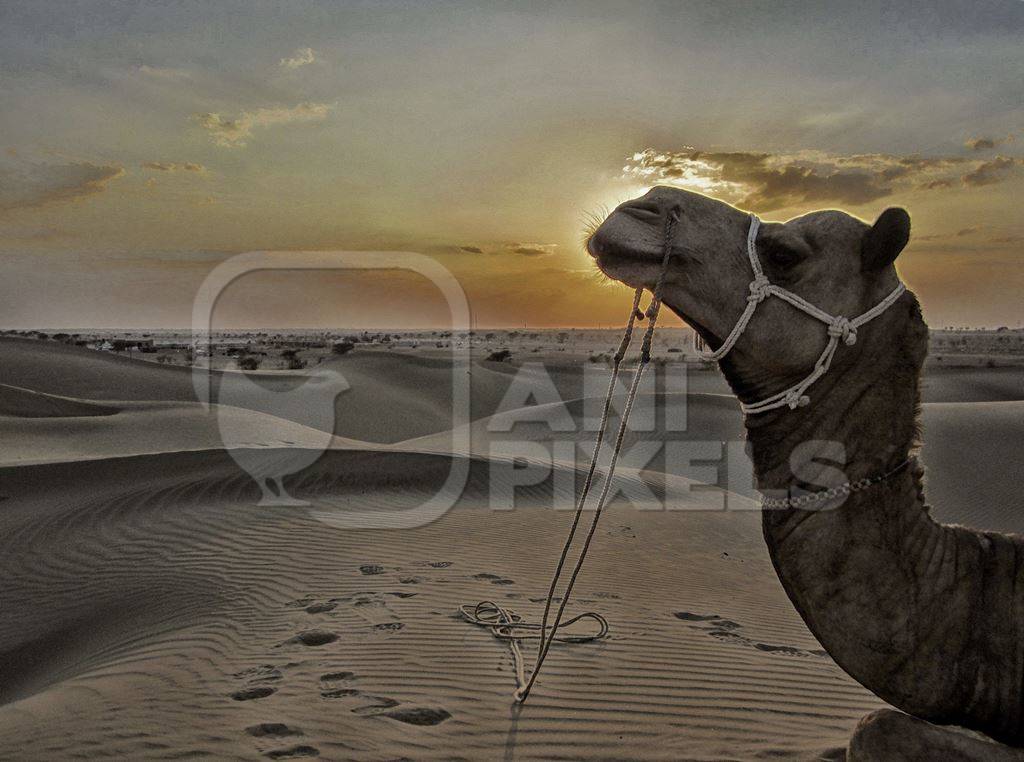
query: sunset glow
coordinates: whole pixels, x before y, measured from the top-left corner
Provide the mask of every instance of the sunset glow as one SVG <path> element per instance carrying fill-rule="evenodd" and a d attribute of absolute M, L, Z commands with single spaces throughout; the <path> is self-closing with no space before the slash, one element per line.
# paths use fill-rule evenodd
<path fill-rule="evenodd" d="M 1020 324 L 1024 283 L 1020 50 L 1024 5 L 991 4 L 960 15 L 951 4 L 927 11 L 904 5 L 885 16 L 870 8 L 699 3 L 632 7 L 587 3 L 586 11 L 479 8 L 431 3 L 289 5 L 283 24 L 274 4 L 216 4 L 200 13 L 154 2 L 54 12 L 52 4 L 4 3 L 0 33 L 5 108 L 0 115 L 0 252 L 8 272 L 0 292 L 0 324 L 12 327 L 78 325 L 182 326 L 202 276 L 231 253 L 271 249 L 409 250 L 436 257 L 463 281 L 481 325 L 588 325 L 618 321 L 627 294 L 602 287 L 581 247 L 588 219 L 659 183 L 697 190 L 778 220 L 832 206 L 871 220 L 887 206 L 903 205 L 913 213 L 914 236 L 900 267 L 936 324 Z M 243 324 L 363 323 L 367 305 L 313 283 L 293 282 L 278 311 L 234 312 Z M 416 325 L 426 314 L 411 297 L 381 323 Z M 398 288 L 383 274 L 361 293 Z M 321 299 L 315 315 L 302 305 Z"/>

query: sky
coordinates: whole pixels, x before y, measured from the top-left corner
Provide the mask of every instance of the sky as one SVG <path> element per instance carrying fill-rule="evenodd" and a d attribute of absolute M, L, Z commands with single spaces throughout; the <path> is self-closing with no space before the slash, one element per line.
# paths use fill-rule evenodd
<path fill-rule="evenodd" d="M 217 264 L 246 251 L 413 251 L 432 257 L 458 278 L 478 326 L 587 326 L 619 324 L 628 310 L 630 292 L 597 274 L 582 246 L 589 219 L 659 183 L 699 190 L 779 221 L 819 208 L 841 208 L 870 221 L 888 206 L 903 205 L 913 214 L 913 239 L 898 263 L 932 325 L 1022 325 L 1024 282 L 1024 85 L 1024 2 L 567 2 L 559 3 L 321 2 L 0 2 L 0 327 L 188 327 L 198 286 Z M 392 271 L 306 272 L 248 274 L 226 288 L 216 318 L 224 327 L 442 327 L 450 318 L 441 292 L 420 276 Z"/>

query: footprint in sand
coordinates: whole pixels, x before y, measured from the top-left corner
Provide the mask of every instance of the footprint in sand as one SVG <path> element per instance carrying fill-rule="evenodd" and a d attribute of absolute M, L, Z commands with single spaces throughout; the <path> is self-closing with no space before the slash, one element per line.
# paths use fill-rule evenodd
<path fill-rule="evenodd" d="M 434 568 L 447 568 L 453 565 L 453 562 L 449 561 L 437 561 L 433 562 L 430 561 L 428 565 Z"/>
<path fill-rule="evenodd" d="M 319 757 L 320 752 L 316 747 L 305 745 L 298 745 L 277 750 L 272 750 L 265 752 L 265 756 L 271 759 L 279 759 L 302 758 Z"/>
<path fill-rule="evenodd" d="M 263 737 L 278 738 L 292 736 L 300 736 L 304 734 L 300 729 L 294 728 L 282 723 L 262 723 L 246 728 L 246 733 L 254 737 L 263 738 Z"/>
<path fill-rule="evenodd" d="M 489 581 L 493 584 L 498 585 L 510 585 L 515 584 L 515 581 L 496 574 L 486 572 L 473 575 L 473 578 L 479 580 Z"/>
<path fill-rule="evenodd" d="M 248 668 L 232 675 L 239 679 L 243 679 L 249 682 L 268 682 L 280 680 L 283 676 L 279 668 L 270 664 L 264 664 Z"/>
<path fill-rule="evenodd" d="M 305 734 L 300 729 L 291 727 L 283 723 L 272 723 L 268 722 L 255 725 L 246 728 L 246 733 L 255 738 L 272 741 Z M 305 744 L 299 744 L 277 749 L 272 749 L 264 752 L 264 756 L 274 759 L 284 759 L 302 757 L 319 757 L 319 750 L 315 747 Z"/>
<path fill-rule="evenodd" d="M 268 686 L 255 686 L 237 690 L 230 694 L 235 701 L 246 701 L 265 698 L 276 692 L 276 689 Z"/>
<path fill-rule="evenodd" d="M 348 700 L 351 712 L 357 714 L 367 714 L 399 706 L 399 702 L 390 698 L 367 694 L 356 688 L 351 687 L 348 682 L 354 678 L 354 674 L 350 672 L 327 673 L 321 677 L 321 697 L 327 699 L 339 699 Z M 341 685 L 337 685 L 340 681 Z"/>
<path fill-rule="evenodd" d="M 827 657 L 827 653 L 821 649 L 807 650 L 787 645 L 772 644 L 755 641 L 737 632 L 742 628 L 740 624 L 720 617 L 716 615 L 706 615 L 687 612 L 674 612 L 673 616 L 683 621 L 695 623 L 689 626 L 698 629 L 717 639 L 757 649 L 764 652 L 801 657 Z"/>
<path fill-rule="evenodd" d="M 339 637 L 336 633 L 325 630 L 315 629 L 300 632 L 282 643 L 277 647 L 288 645 L 299 644 L 309 647 L 319 647 L 337 641 Z"/>
<path fill-rule="evenodd" d="M 265 664 L 245 669 L 232 675 L 237 679 L 243 680 L 245 685 L 228 695 L 236 701 L 247 701 L 265 698 L 275 693 L 277 689 L 270 684 L 282 679 L 282 673 L 276 666 Z"/>
<path fill-rule="evenodd" d="M 320 678 L 321 683 L 331 683 L 345 681 L 353 679 L 355 677 L 355 673 L 348 671 L 338 671 L 323 674 Z"/>
<path fill-rule="evenodd" d="M 401 707 L 400 702 L 393 698 L 370 694 L 351 686 L 356 675 L 348 670 L 324 674 L 320 677 L 321 697 L 330 700 L 340 700 L 349 706 L 349 711 L 357 715 L 371 717 L 385 717 L 413 725 L 436 725 L 450 718 L 451 714 L 444 709 L 425 707 Z"/>
<path fill-rule="evenodd" d="M 329 602 L 314 603 L 304 609 L 307 613 L 314 614 L 325 613 L 334 610 L 337 604 L 332 601 L 327 601 Z"/>
<path fill-rule="evenodd" d="M 704 615 L 687 612 L 673 612 L 675 617 L 684 621 L 694 621 L 699 622 L 717 620 L 721 618 L 717 615 Z"/>
<path fill-rule="evenodd" d="M 359 567 L 359 571 L 364 575 L 370 576 L 383 574 L 385 572 L 385 568 L 381 566 L 373 564 L 366 564 Z"/>
<path fill-rule="evenodd" d="M 301 605 L 308 614 L 321 614 L 333 612 L 343 605 L 347 605 L 353 613 L 366 622 L 371 632 L 378 633 L 397 632 L 406 626 L 388 604 L 390 598 L 406 599 L 417 595 L 417 593 L 365 591 L 326 600 L 317 600 L 308 595 L 289 605 Z M 319 646 L 336 640 L 338 636 L 329 630 L 315 629 L 302 632 L 285 642 L 285 644 L 300 643 L 307 646 Z"/>
<path fill-rule="evenodd" d="M 304 609 L 306 613 L 314 614 L 325 613 L 333 610 L 336 606 L 336 600 L 332 599 L 324 601 L 318 599 L 312 595 L 307 595 L 285 604 L 286 608 L 300 608 Z"/>
<path fill-rule="evenodd" d="M 445 710 L 434 708 L 408 708 L 406 709 L 396 709 L 392 711 L 386 711 L 381 713 L 382 715 L 408 724 L 425 726 L 436 725 L 450 718 L 451 714 Z"/>

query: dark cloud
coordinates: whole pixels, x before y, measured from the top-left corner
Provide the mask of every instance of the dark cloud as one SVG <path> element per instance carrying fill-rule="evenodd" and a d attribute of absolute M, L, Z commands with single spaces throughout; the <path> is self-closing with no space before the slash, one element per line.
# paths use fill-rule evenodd
<path fill-rule="evenodd" d="M 965 228 L 959 230 L 955 233 L 955 237 L 964 237 L 972 235 L 979 231 L 980 228 L 976 226 Z"/>
<path fill-rule="evenodd" d="M 23 163 L 0 167 L 0 211 L 38 207 L 57 202 L 70 201 L 102 192 L 108 182 L 123 175 L 124 171 L 121 167 L 110 165 L 98 165 L 87 162 L 63 164 Z"/>
<path fill-rule="evenodd" d="M 782 154 L 751 151 L 709 152 L 687 148 L 676 152 L 659 152 L 648 149 L 633 155 L 624 168 L 624 177 L 648 184 L 663 183 L 696 189 L 746 207 L 768 211 L 780 208 L 825 204 L 863 205 L 905 189 L 938 190 L 953 187 L 957 179 L 970 186 L 1001 182 L 1003 173 L 1018 161 L 1002 157 L 989 161 L 973 160 L 962 157 L 876 154 L 836 155 L 812 151 Z"/>
<path fill-rule="evenodd" d="M 483 250 L 476 246 L 458 246 L 459 250 L 467 253 L 482 254 Z"/>
<path fill-rule="evenodd" d="M 965 146 L 972 151 L 979 151 L 992 150 L 998 146 L 1013 142 L 1016 137 L 1012 134 L 1001 138 L 985 137 L 980 137 L 968 139 L 965 143 Z"/>
<path fill-rule="evenodd" d="M 971 150 L 976 151 L 980 151 L 994 149 L 998 142 L 992 138 L 972 138 L 965 141 L 965 146 Z"/>
<path fill-rule="evenodd" d="M 170 162 L 152 161 L 142 163 L 140 166 L 145 169 L 156 171 L 173 172 L 182 171 L 189 172 L 202 173 L 206 171 L 206 167 L 202 164 L 191 162 Z"/>
<path fill-rule="evenodd" d="M 517 254 L 525 256 L 540 256 L 548 253 L 544 250 L 539 248 L 524 246 L 513 247 L 512 251 Z"/>
<path fill-rule="evenodd" d="M 984 162 L 971 171 L 962 176 L 962 180 L 965 185 L 976 187 L 995 184 L 1005 179 L 1005 174 L 1021 161 L 1008 157 L 1000 156 L 988 161 Z"/>
<path fill-rule="evenodd" d="M 834 202 L 859 205 L 890 195 L 893 190 L 880 176 L 859 172 L 836 172 L 829 174 L 821 174 L 812 169 L 795 166 L 789 166 L 779 170 L 767 171 L 755 179 L 761 185 L 740 202 L 746 206 L 770 209 L 806 203 Z"/>

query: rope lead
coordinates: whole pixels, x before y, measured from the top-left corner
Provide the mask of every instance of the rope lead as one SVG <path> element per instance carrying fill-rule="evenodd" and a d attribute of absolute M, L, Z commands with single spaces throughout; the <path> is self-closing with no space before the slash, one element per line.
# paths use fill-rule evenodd
<path fill-rule="evenodd" d="M 562 618 L 594 536 L 609 493 L 629 418 L 644 370 L 649 362 L 653 336 L 662 301 L 662 294 L 676 227 L 681 215 L 677 206 L 668 213 L 664 231 L 664 252 L 659 275 L 647 310 L 643 313 L 639 307 L 644 288 L 636 288 L 630 313 L 620 345 L 613 358 L 612 370 L 594 450 L 580 497 L 576 505 L 574 516 L 547 594 L 542 621 L 539 625 L 525 622 L 520 616 L 489 601 L 480 602 L 471 612 L 466 605 L 460 608 L 463 617 L 472 623 L 490 628 L 494 636 L 509 641 L 515 665 L 517 685 L 514 697 L 517 702 L 524 704 L 540 672 L 553 641 L 579 643 L 603 638 L 608 632 L 608 622 L 596 612 L 585 612 L 562 623 Z M 604 440 L 621 363 L 631 342 L 636 321 L 647 317 L 648 323 L 642 339 L 639 360 L 627 395 L 607 470 L 592 520 L 549 632 L 548 624 L 557 586 L 573 543 L 593 481 Z M 533 637 L 540 640 L 536 661 L 530 676 L 526 679 L 520 640 Z M 586 619 L 597 621 L 599 628 L 597 633 L 578 635 L 559 635 L 559 630 Z M 537 634 L 518 634 L 519 630 L 538 630 Z"/>

